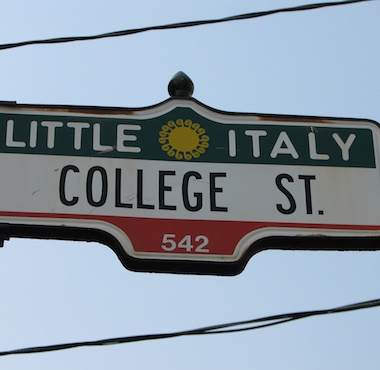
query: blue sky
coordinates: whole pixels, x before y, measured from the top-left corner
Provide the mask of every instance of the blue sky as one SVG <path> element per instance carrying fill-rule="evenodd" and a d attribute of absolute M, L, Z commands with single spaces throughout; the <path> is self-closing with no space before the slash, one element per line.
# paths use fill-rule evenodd
<path fill-rule="evenodd" d="M 0 52 L 0 99 L 29 104 L 47 104 L 142 107 L 158 103 L 168 98 L 167 85 L 172 76 L 180 69 L 189 75 L 195 84 L 194 98 L 211 107 L 230 112 L 264 113 L 364 118 L 380 122 L 379 23 L 380 1 L 359 4 L 179 30 L 152 32 L 114 39 L 45 46 L 31 46 Z M 126 270 L 111 250 L 103 245 L 92 243 L 11 239 L 0 251 L 0 318 L 0 350 L 77 341 L 182 330 L 280 313 L 333 307 L 379 297 L 380 252 L 346 252 L 264 251 L 253 257 L 241 274 L 234 277 L 199 276 L 139 273 Z M 210 369 L 252 368 L 265 369 L 377 369 L 380 358 L 378 343 L 380 324 L 378 308 L 362 311 L 307 319 L 257 331 L 227 335 L 184 338 L 0 358 L 0 367 L 6 369 L 191 369 L 195 368 Z M 100 1 L 68 0 L 64 2 L 16 0 L 2 5 L 3 18 L 0 27 L 0 43 L 64 36 L 90 35 L 117 30 L 191 20 L 217 18 L 243 13 L 305 4 L 299 1 L 224 1 L 216 5 L 210 1 Z"/>

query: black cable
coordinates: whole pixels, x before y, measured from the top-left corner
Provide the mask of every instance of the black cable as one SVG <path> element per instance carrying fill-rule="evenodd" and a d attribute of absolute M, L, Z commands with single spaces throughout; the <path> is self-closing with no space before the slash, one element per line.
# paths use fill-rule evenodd
<path fill-rule="evenodd" d="M 26 348 L 0 352 L 0 356 L 48 352 L 80 347 L 91 346 L 112 345 L 126 343 L 145 341 L 149 340 L 173 338 L 183 336 L 218 334 L 234 333 L 258 329 L 281 324 L 309 317 L 346 312 L 368 308 L 376 307 L 380 306 L 380 299 L 367 301 L 335 308 L 331 309 L 299 312 L 270 316 L 257 319 L 242 321 L 225 324 L 211 326 L 190 330 L 168 333 L 144 335 L 131 336 L 91 341 L 70 343 Z"/>
<path fill-rule="evenodd" d="M 290 7 L 258 12 L 249 13 L 217 19 L 209 20 L 191 21 L 162 25 L 139 28 L 112 32 L 89 36 L 65 37 L 54 38 L 37 40 L 33 40 L 21 42 L 4 44 L 0 45 L 0 50 L 4 50 L 28 45 L 47 44 L 65 43 L 79 41 L 86 41 L 105 38 L 118 37 L 130 35 L 149 31 L 174 29 L 181 28 L 186 28 L 195 26 L 215 24 L 239 20 L 243 20 L 261 17 L 280 13 L 319 9 L 322 8 L 370 1 L 374 0 L 342 0 L 344 1 L 332 2 L 327 2 Z"/>

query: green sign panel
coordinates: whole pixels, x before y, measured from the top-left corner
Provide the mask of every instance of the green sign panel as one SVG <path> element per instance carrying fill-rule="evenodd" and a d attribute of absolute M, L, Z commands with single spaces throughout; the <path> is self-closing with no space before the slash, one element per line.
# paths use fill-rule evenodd
<path fill-rule="evenodd" d="M 0 152 L 9 153 L 116 158 L 123 158 L 153 160 L 168 160 L 190 162 L 295 165 L 353 167 L 375 168 L 375 163 L 372 131 L 366 128 L 325 125 L 297 122 L 286 124 L 273 122 L 269 123 L 259 122 L 235 124 L 236 116 L 225 116 L 223 124 L 201 116 L 190 108 L 178 107 L 159 117 L 149 118 L 142 121 L 132 118 L 86 117 L 59 116 L 40 115 L 0 114 L 0 135 L 3 139 L 0 143 Z"/>

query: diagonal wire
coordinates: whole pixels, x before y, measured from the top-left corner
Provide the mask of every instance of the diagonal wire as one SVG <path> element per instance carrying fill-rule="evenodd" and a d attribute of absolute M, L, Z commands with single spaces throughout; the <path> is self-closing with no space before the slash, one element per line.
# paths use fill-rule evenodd
<path fill-rule="evenodd" d="M 375 0 L 344 0 L 342 1 L 317 3 L 277 9 L 265 11 L 242 14 L 223 18 L 207 20 L 191 21 L 182 22 L 163 25 L 145 27 L 118 31 L 88 36 L 63 37 L 25 41 L 5 44 L 0 44 L 0 50 L 4 50 L 29 45 L 65 43 L 79 41 L 86 41 L 107 38 L 119 37 L 124 36 L 151 31 L 185 28 L 197 26 L 214 24 L 240 20 L 251 19 L 281 13 L 303 11 L 350 4 L 371 1 Z"/>
<path fill-rule="evenodd" d="M 202 335 L 219 334 L 234 333 L 258 329 L 277 325 L 309 317 L 316 316 L 347 312 L 357 310 L 376 307 L 380 307 L 380 299 L 377 299 L 330 309 L 307 311 L 291 313 L 269 316 L 261 318 L 218 325 L 209 326 L 196 329 L 169 333 L 130 336 L 83 342 L 77 342 L 54 345 L 42 346 L 25 348 L 0 352 L 0 356 L 48 352 L 80 347 L 111 345 L 144 341 L 159 339 L 164 339 L 185 336 Z"/>

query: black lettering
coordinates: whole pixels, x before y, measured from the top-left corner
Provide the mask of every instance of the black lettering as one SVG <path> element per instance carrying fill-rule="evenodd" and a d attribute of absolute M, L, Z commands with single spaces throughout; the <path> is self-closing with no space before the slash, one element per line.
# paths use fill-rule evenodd
<path fill-rule="evenodd" d="M 225 207 L 220 207 L 216 205 L 216 193 L 220 193 L 223 192 L 223 189 L 219 187 L 216 187 L 215 180 L 216 178 L 221 177 L 226 177 L 226 173 L 210 173 L 210 210 L 212 211 L 227 212 L 229 208 Z"/>
<path fill-rule="evenodd" d="M 290 205 L 288 209 L 283 208 L 282 204 L 277 204 L 276 206 L 278 211 L 283 214 L 292 214 L 296 209 L 296 203 L 291 193 L 283 186 L 282 181 L 284 179 L 285 179 L 289 182 L 294 182 L 293 178 L 290 175 L 286 174 L 281 174 L 277 176 L 275 181 L 278 188 L 287 198 L 289 201 Z"/>
<path fill-rule="evenodd" d="M 166 205 L 165 202 L 165 192 L 170 191 L 171 191 L 172 187 L 170 186 L 165 186 L 165 176 L 172 176 L 176 174 L 175 171 L 159 171 L 159 209 L 172 210 L 176 210 L 176 206 L 174 205 Z"/>
<path fill-rule="evenodd" d="M 90 205 L 95 207 L 99 207 L 104 205 L 105 204 L 108 192 L 108 183 L 106 171 L 103 167 L 97 166 L 91 168 L 88 172 L 86 186 L 86 190 L 87 200 Z M 102 182 L 101 196 L 99 200 L 100 201 L 95 201 L 93 197 L 93 179 L 95 172 L 99 172 L 101 176 Z"/>
<path fill-rule="evenodd" d="M 143 203 L 143 170 L 139 169 L 137 171 L 137 208 L 144 209 L 154 209 L 154 205 L 144 204 Z"/>
<path fill-rule="evenodd" d="M 126 203 L 122 203 L 121 200 L 121 170 L 120 168 L 116 168 L 116 171 L 115 176 L 116 174 L 115 183 L 115 207 L 126 208 L 132 208 L 132 204 Z"/>
<path fill-rule="evenodd" d="M 307 214 L 312 214 L 312 206 L 311 189 L 311 185 L 310 181 L 313 180 L 315 180 L 317 178 L 313 175 L 299 175 L 299 179 L 302 180 L 304 180 L 305 189 L 305 193 L 306 209 Z"/>
<path fill-rule="evenodd" d="M 65 186 L 66 178 L 68 171 L 72 171 L 78 173 L 79 171 L 78 167 L 77 167 L 73 165 L 68 165 L 64 167 L 63 167 L 60 178 L 59 187 L 59 193 L 60 199 L 62 203 L 63 204 L 67 206 L 72 206 L 78 203 L 79 197 L 75 196 L 70 200 L 69 201 L 66 197 L 65 190 Z"/>
<path fill-rule="evenodd" d="M 182 185 L 182 196 L 184 205 L 186 209 L 192 212 L 199 211 L 202 207 L 202 194 L 196 192 L 192 195 L 196 198 L 196 203 L 193 207 L 190 203 L 189 198 L 188 188 L 189 186 L 189 181 L 191 177 L 195 177 L 196 179 L 200 179 L 202 178 L 200 174 L 199 173 L 194 171 L 191 171 L 184 174 Z"/>

